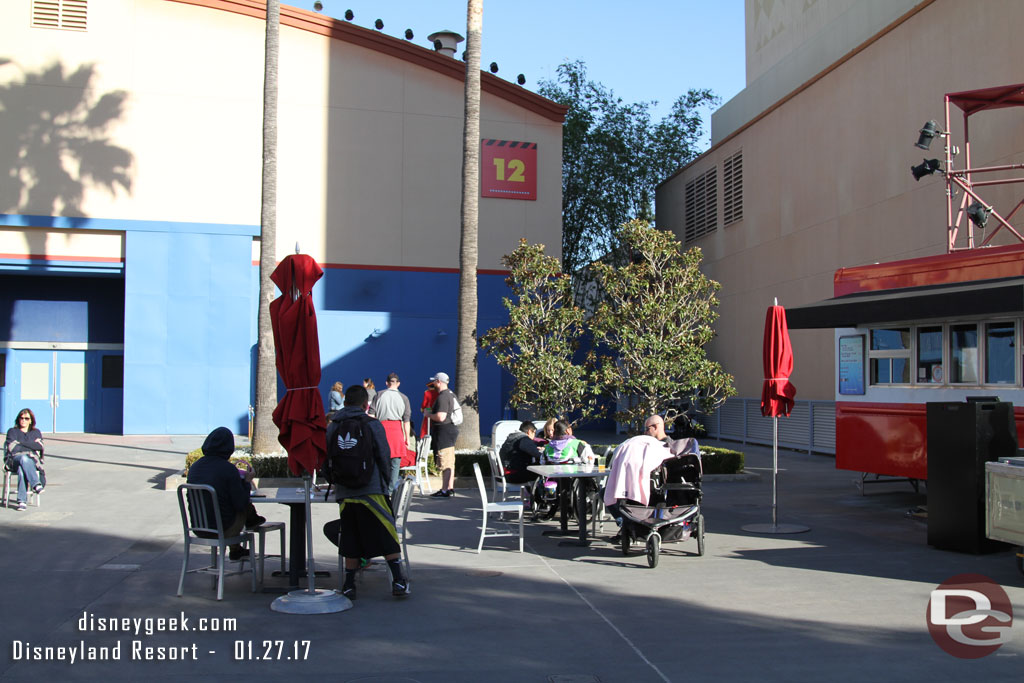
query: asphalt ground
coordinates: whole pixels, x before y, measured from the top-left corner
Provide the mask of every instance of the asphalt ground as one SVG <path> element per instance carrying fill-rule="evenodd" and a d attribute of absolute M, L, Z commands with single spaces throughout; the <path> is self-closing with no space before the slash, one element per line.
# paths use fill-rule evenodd
<path fill-rule="evenodd" d="M 615 532 L 610 525 L 589 548 L 565 546 L 541 532 L 558 527 L 557 521 L 526 524 L 526 552 L 517 553 L 515 538 L 488 539 L 482 554 L 476 554 L 481 503 L 475 489 L 462 489 L 450 500 L 414 495 L 408 525 L 412 595 L 402 600 L 391 597 L 387 570 L 376 565 L 362 573 L 353 610 L 327 615 L 289 615 L 270 610 L 275 594 L 251 593 L 248 575 L 228 578 L 223 602 L 216 602 L 209 577 L 189 575 L 182 598 L 175 597 L 184 547 L 175 493 L 164 489 L 164 480 L 181 469 L 185 453 L 201 443 L 203 436 L 106 437 L 90 435 L 57 435 L 48 439 L 48 486 L 37 509 L 0 508 L 3 576 L 7 578 L 0 624 L 0 678 L 12 680 L 219 680 L 236 675 L 259 681 L 297 676 L 338 681 L 762 681 L 1020 681 L 1024 662 L 1024 582 L 1010 550 L 977 556 L 929 548 L 926 523 L 910 513 L 927 502 L 906 483 L 877 484 L 861 496 L 856 473 L 835 470 L 833 458 L 780 450 L 779 522 L 809 525 L 808 533 L 770 536 L 743 532 L 745 524 L 771 521 L 771 448 L 727 443 L 746 452 L 748 470 L 762 475 L 755 481 L 706 481 L 702 506 L 707 525 L 707 554 L 697 557 L 695 540 L 664 545 L 658 568 L 650 569 L 641 551 L 627 556 L 605 540 Z M 1018 618 L 1007 643 L 988 656 L 966 660 L 947 653 L 930 636 L 926 619 L 930 593 L 950 577 L 967 573 L 983 574 L 1003 587 Z M 338 511 L 334 505 L 314 506 L 315 554 L 319 568 L 333 573 L 316 587 L 336 588 L 336 550 L 318 531 Z M 109 655 L 110 660 L 67 662 L 73 650 Z M 287 522 L 287 507 L 270 504 L 260 506 L 266 517 Z M 127 618 L 132 632 L 99 630 Z M 284 587 L 285 580 L 268 578 L 268 586 Z M 207 556 L 193 549 L 196 564 Z"/>

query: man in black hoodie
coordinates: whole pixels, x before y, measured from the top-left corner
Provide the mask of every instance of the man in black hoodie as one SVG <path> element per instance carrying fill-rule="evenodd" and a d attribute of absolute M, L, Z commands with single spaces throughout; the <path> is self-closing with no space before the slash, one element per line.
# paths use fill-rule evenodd
<path fill-rule="evenodd" d="M 524 421 L 520 426 L 520 430 L 509 435 L 499 451 L 499 456 L 506 469 L 506 481 L 515 484 L 522 484 L 530 482 L 537 478 L 536 474 L 527 470 L 530 465 L 541 464 L 541 453 L 534 439 L 536 432 L 536 427 L 531 421 Z"/>
<path fill-rule="evenodd" d="M 233 434 L 227 427 L 218 427 L 209 434 L 202 446 L 203 457 L 196 461 L 189 469 L 187 480 L 188 484 L 199 484 L 210 485 L 216 491 L 225 537 L 229 538 L 238 535 L 244 528 L 256 528 L 267 520 L 258 514 L 250 499 L 250 486 L 254 473 L 250 470 L 243 472 L 228 461 L 235 449 Z M 238 544 L 230 548 L 229 559 L 238 560 L 248 552 Z M 213 518 L 213 510 L 207 510 L 208 517 Z"/>

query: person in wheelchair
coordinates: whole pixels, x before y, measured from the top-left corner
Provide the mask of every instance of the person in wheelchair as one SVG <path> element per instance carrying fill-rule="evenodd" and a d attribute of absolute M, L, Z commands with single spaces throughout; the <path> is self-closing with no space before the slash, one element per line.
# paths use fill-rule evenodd
<path fill-rule="evenodd" d="M 552 438 L 544 450 L 544 464 L 595 464 L 596 458 L 589 443 L 574 437 L 571 425 L 563 420 L 557 420 L 554 425 Z M 552 486 L 550 481 L 544 482 L 543 492 L 538 484 L 535 488 L 544 495 L 540 498 L 544 504 L 550 504 L 546 517 L 552 518 L 558 509 L 558 497 L 563 494 L 563 486 L 586 487 L 583 491 L 574 490 L 564 494 L 573 496 L 580 495 L 588 495 L 597 487 L 591 479 L 573 481 L 571 485 L 567 480 L 559 479 L 556 486 Z M 569 503 L 569 513 L 573 514 L 576 508 L 575 503 Z"/>

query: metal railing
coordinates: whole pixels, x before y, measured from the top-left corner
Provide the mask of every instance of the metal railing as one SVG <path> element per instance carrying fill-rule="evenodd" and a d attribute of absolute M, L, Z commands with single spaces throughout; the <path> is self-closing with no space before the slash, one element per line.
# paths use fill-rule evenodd
<path fill-rule="evenodd" d="M 814 453 L 835 454 L 835 401 L 796 401 L 790 416 L 779 418 L 779 446 Z M 762 416 L 760 410 L 760 398 L 730 398 L 712 414 L 699 416 L 698 420 L 705 428 L 709 437 L 718 439 L 768 445 L 772 445 L 772 418 Z"/>

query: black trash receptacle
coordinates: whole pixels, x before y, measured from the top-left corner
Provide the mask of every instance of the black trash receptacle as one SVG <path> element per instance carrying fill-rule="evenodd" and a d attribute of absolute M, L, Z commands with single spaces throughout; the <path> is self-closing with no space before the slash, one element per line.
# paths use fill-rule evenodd
<path fill-rule="evenodd" d="M 927 540 L 930 545 L 941 549 L 972 553 L 990 552 L 1006 547 L 1001 543 L 987 539 L 985 533 L 984 462 L 1016 455 L 1017 437 L 1012 402 L 969 400 L 965 402 L 927 402 L 927 478 L 928 512 Z"/>

